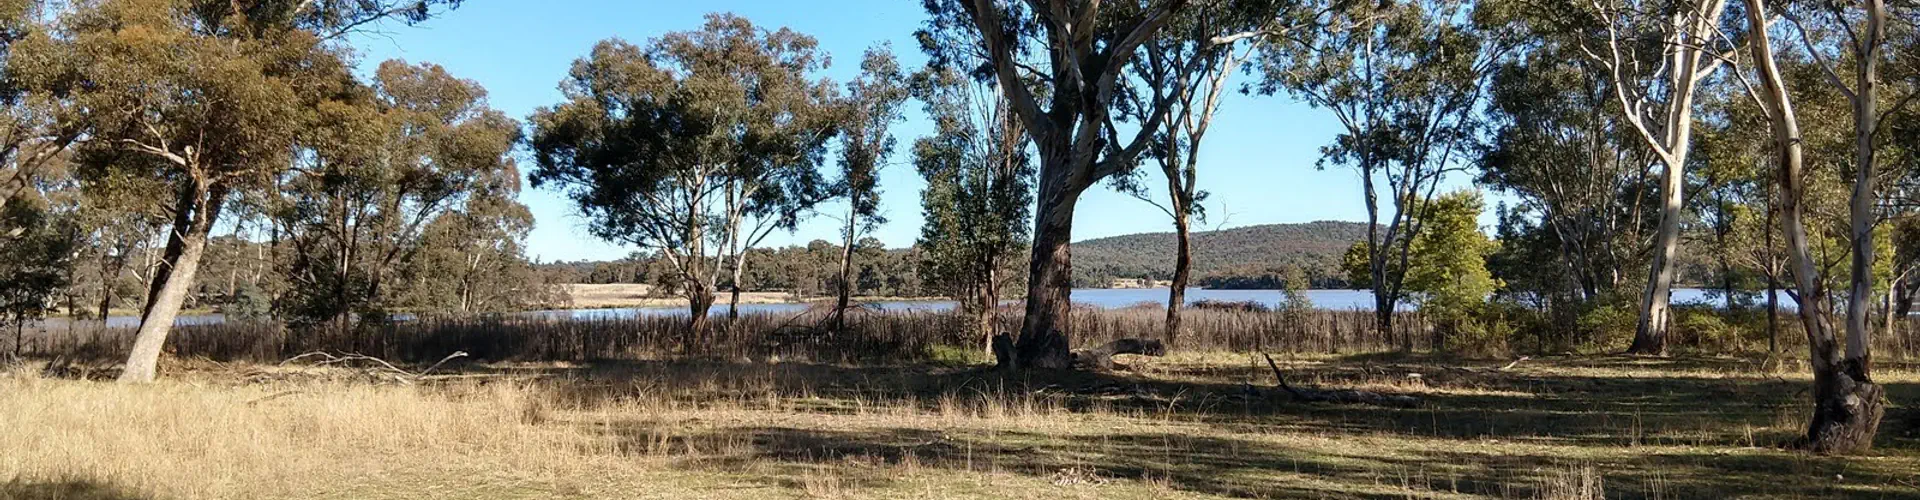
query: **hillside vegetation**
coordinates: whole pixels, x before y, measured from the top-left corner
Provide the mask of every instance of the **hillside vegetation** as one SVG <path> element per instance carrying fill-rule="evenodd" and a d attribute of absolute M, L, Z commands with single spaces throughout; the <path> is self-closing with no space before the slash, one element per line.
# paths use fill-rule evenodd
<path fill-rule="evenodd" d="M 1194 271 L 1200 286 L 1212 288 L 1278 288 L 1289 270 L 1298 271 L 1316 288 L 1341 288 L 1347 284 L 1339 269 L 1340 258 L 1350 246 L 1366 237 L 1366 224 L 1357 222 L 1319 221 L 1310 223 L 1261 225 L 1194 233 Z M 1113 278 L 1143 278 L 1166 279 L 1170 277 L 1175 256 L 1175 240 L 1172 232 L 1156 232 L 1101 238 L 1074 243 L 1073 252 L 1076 285 L 1086 287 L 1106 286 Z"/>

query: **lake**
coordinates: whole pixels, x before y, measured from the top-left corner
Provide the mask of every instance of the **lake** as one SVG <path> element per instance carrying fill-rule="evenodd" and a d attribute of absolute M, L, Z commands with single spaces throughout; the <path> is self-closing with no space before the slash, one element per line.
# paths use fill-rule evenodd
<path fill-rule="evenodd" d="M 1071 293 L 1074 302 L 1104 309 L 1124 308 L 1142 303 L 1165 304 L 1170 290 L 1160 289 L 1076 289 Z M 646 307 L 641 308 L 583 309 L 534 311 L 516 314 L 562 319 L 620 318 L 647 315 L 685 315 L 686 307 Z M 1285 302 L 1283 290 L 1218 290 L 1193 288 L 1188 290 L 1185 298 L 1188 304 L 1205 300 L 1238 302 L 1253 301 L 1274 308 Z M 1370 310 L 1373 306 L 1372 292 L 1365 290 L 1309 290 L 1304 293 L 1315 307 L 1340 310 Z M 945 311 L 954 308 L 954 301 L 897 301 L 875 302 L 868 305 L 885 311 Z M 1721 304 L 1717 292 L 1702 289 L 1680 288 L 1673 291 L 1672 301 L 1676 304 Z M 806 303 L 782 304 L 742 304 L 739 309 L 744 313 L 799 313 L 814 305 Z M 225 321 L 221 314 L 180 316 L 175 325 L 217 324 Z M 138 327 L 138 317 L 115 316 L 108 319 L 107 327 Z M 1791 310 L 1793 302 L 1781 294 L 1782 310 Z M 711 312 L 724 314 L 727 308 L 723 301 L 712 308 Z M 55 319 L 43 326 L 59 328 L 63 320 Z M 1402 304 L 1402 309 L 1413 309 L 1410 305 Z"/>

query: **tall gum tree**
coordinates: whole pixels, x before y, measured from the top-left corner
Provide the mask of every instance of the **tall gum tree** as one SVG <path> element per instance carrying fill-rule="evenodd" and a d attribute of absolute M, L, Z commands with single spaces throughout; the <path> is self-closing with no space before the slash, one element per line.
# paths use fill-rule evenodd
<path fill-rule="evenodd" d="M 455 5 L 459 0 L 423 1 L 306 2 L 202 0 L 110 0 L 78 6 L 62 17 L 62 40 L 71 44 L 76 85 L 71 98 L 86 132 L 80 149 L 83 175 L 104 176 L 123 174 L 165 179 L 172 189 L 165 206 L 173 224 L 121 382 L 151 382 L 165 339 L 190 292 L 210 235 L 229 199 L 260 190 L 289 165 L 296 135 L 317 103 L 336 98 L 354 85 L 340 38 L 389 19 L 411 23 L 426 20 L 439 8 Z"/>
<path fill-rule="evenodd" d="M 847 84 L 847 117 L 845 129 L 841 134 L 840 153 L 841 178 L 837 187 L 848 205 L 842 227 L 842 243 L 838 273 L 837 300 L 833 318 L 835 332 L 844 332 L 846 316 L 855 288 L 853 272 L 856 245 L 864 234 L 886 220 L 879 208 L 878 174 L 893 152 L 895 140 L 890 131 L 891 126 L 902 118 L 903 105 L 908 96 L 905 80 L 897 60 L 888 47 L 869 48 L 862 62 L 862 76 Z"/>
<path fill-rule="evenodd" d="M 1231 89 L 1228 83 L 1249 58 L 1262 36 L 1283 36 L 1288 29 L 1276 17 L 1275 6 L 1262 2 L 1243 2 L 1235 5 L 1185 10 L 1142 47 L 1121 88 L 1120 114 L 1135 123 L 1146 123 L 1154 118 L 1145 114 L 1160 110 L 1163 129 L 1145 155 L 1155 163 L 1165 182 L 1166 202 L 1155 199 L 1136 170 L 1113 177 L 1114 187 L 1161 209 L 1174 222 L 1176 250 L 1164 324 L 1164 339 L 1171 345 L 1181 333 L 1186 290 L 1190 283 L 1192 263 L 1191 235 L 1193 222 L 1205 222 L 1204 202 L 1208 194 L 1198 187 L 1199 153 L 1215 114 Z"/>
<path fill-rule="evenodd" d="M 1633 354 L 1666 355 L 1667 335 L 1671 320 L 1670 302 L 1685 202 L 1685 170 L 1690 158 L 1699 87 L 1733 55 L 1732 39 L 1723 33 L 1721 22 L 1728 3 L 1724 0 L 1680 1 L 1670 0 L 1592 0 L 1583 5 L 1598 27 L 1589 31 L 1596 35 L 1579 39 L 1584 54 L 1608 72 L 1615 100 L 1626 122 L 1662 165 L 1659 181 L 1660 215 L 1652 246 L 1652 259 L 1640 304 L 1634 340 L 1628 351 Z"/>
<path fill-rule="evenodd" d="M 1133 63 L 1138 49 L 1192 2 L 1188 0 L 1158 0 L 1135 2 L 1090 2 L 1075 0 L 1029 0 L 1022 2 L 987 0 L 930 0 L 924 3 L 932 18 L 928 31 L 961 32 L 966 44 L 943 48 L 972 53 L 987 64 L 977 68 L 959 68 L 982 78 L 995 79 L 1038 153 L 1037 197 L 1025 319 L 1011 359 L 1014 368 L 1064 369 L 1070 366 L 1071 244 L 1074 211 L 1081 194 L 1101 180 L 1131 169 L 1163 125 L 1165 112 L 1153 111 L 1128 139 L 1116 125 L 1114 103 L 1128 64 Z M 961 59 L 935 53 L 935 65 Z"/>
<path fill-rule="evenodd" d="M 1298 23 L 1310 27 L 1272 38 L 1260 55 L 1264 78 L 1260 88 L 1265 93 L 1284 91 L 1333 114 L 1343 126 L 1340 134 L 1323 151 L 1318 167 L 1343 166 L 1358 174 L 1368 219 L 1368 235 L 1357 251 L 1365 261 L 1367 281 L 1374 294 L 1375 328 L 1385 338 L 1394 338 L 1394 310 L 1406 297 L 1405 283 L 1412 242 L 1427 220 L 1427 210 L 1446 176 L 1463 170 L 1482 123 L 1475 116 L 1486 91 L 1483 79 L 1511 47 L 1511 37 L 1476 4 L 1457 0 L 1428 0 L 1398 3 L 1317 2 L 1299 12 L 1306 18 Z M 1413 334 L 1399 335 L 1402 350 L 1412 350 Z"/>
<path fill-rule="evenodd" d="M 1755 96 L 1770 124 L 1781 189 L 1782 220 L 1801 319 L 1809 340 L 1810 367 L 1814 373 L 1814 409 L 1803 441 L 1810 450 L 1825 454 L 1857 453 L 1869 449 L 1885 411 L 1885 389 L 1872 381 L 1870 309 L 1873 288 L 1880 277 L 1874 258 L 1877 244 L 1876 227 L 1881 221 L 1876 155 L 1882 146 L 1881 126 L 1920 94 L 1911 93 L 1891 103 L 1880 103 L 1880 68 L 1888 59 L 1889 24 L 1900 24 L 1910 37 L 1912 22 L 1889 23 L 1897 17 L 1911 16 L 1910 6 L 1895 10 L 1882 0 L 1866 0 L 1857 4 L 1817 2 L 1787 6 L 1779 12 L 1800 40 L 1806 58 L 1824 76 L 1829 88 L 1839 93 L 1850 107 L 1853 123 L 1852 179 L 1847 224 L 1850 256 L 1849 281 L 1843 340 L 1833 326 L 1833 308 L 1803 221 L 1805 146 L 1794 104 L 1794 94 L 1776 58 L 1786 49 L 1770 33 L 1776 17 L 1768 14 L 1769 5 L 1761 1 L 1748 1 L 1746 17 L 1750 30 L 1749 43 L 1761 85 Z M 1851 84 L 1841 75 L 1840 64 L 1851 65 Z"/>

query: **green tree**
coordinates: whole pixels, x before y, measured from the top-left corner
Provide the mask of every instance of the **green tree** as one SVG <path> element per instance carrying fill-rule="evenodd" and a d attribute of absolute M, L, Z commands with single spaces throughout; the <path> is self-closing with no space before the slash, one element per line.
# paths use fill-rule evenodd
<path fill-rule="evenodd" d="M 1422 313 L 1436 325 L 1435 349 L 1497 350 L 1505 339 L 1489 338 L 1486 326 L 1475 324 L 1483 311 L 1487 298 L 1500 286 L 1487 269 L 1487 257 L 1497 246 L 1478 228 L 1478 218 L 1485 207 L 1479 192 L 1468 190 L 1439 195 L 1425 208 L 1429 219 L 1411 244 L 1412 254 L 1406 274 L 1406 289 L 1411 292 Z"/>
<path fill-rule="evenodd" d="M 229 199 L 260 191 L 290 165 L 294 143 L 318 102 L 335 99 L 353 85 L 338 37 L 386 18 L 416 23 L 452 1 L 301 2 L 186 0 L 110 0 L 80 5 L 62 18 L 76 85 L 70 99 L 86 131 L 81 153 L 88 177 L 163 178 L 170 187 L 164 206 L 173 220 L 160 271 L 149 292 L 150 299 L 121 381 L 150 382 L 168 331 L 192 289 L 209 236 Z"/>
<path fill-rule="evenodd" d="M 597 237 L 633 245 L 657 254 L 670 264 L 689 302 L 693 331 L 704 332 L 707 311 L 714 302 L 719 276 L 731 266 L 735 303 L 745 270 L 747 251 L 777 229 L 791 228 L 829 193 L 820 171 L 825 144 L 839 128 L 842 116 L 832 84 L 809 79 L 824 65 L 813 38 L 790 30 L 766 31 L 734 15 L 710 15 L 701 31 L 672 33 L 651 41 L 645 49 L 619 40 L 602 41 L 588 57 L 578 60 L 562 88 L 567 102 L 538 110 L 531 119 L 535 187 L 551 185 L 571 198 Z"/>
<path fill-rule="evenodd" d="M 1332 112 L 1344 127 L 1333 143 L 1325 147 L 1319 167 L 1351 167 L 1361 180 L 1369 232 L 1363 246 L 1367 258 L 1368 282 L 1375 296 L 1375 328 L 1384 335 L 1391 335 L 1394 307 L 1405 297 L 1404 279 L 1412 243 L 1430 214 L 1418 209 L 1432 199 L 1447 174 L 1461 170 L 1481 126 L 1475 115 L 1484 95 L 1483 77 L 1511 46 L 1499 22 L 1481 22 L 1486 13 L 1471 3 L 1457 0 L 1426 0 L 1397 3 L 1322 2 L 1311 5 L 1312 18 L 1302 23 L 1316 27 L 1272 39 L 1262 55 L 1265 78 L 1261 90 L 1269 93 L 1283 91 Z M 1411 349 L 1412 337 L 1401 338 L 1403 349 Z"/>
<path fill-rule="evenodd" d="M 878 171 L 886 165 L 896 143 L 889 128 L 902 118 L 902 107 L 908 96 L 905 78 L 896 59 L 887 47 L 877 47 L 868 50 L 861 64 L 863 72 L 860 78 L 847 84 L 847 117 L 845 129 L 841 134 L 841 179 L 838 187 L 848 206 L 844 221 L 837 291 L 837 302 L 834 314 L 834 331 L 844 331 L 846 312 L 856 288 L 853 278 L 855 247 L 863 235 L 886 221 L 879 211 Z"/>
<path fill-rule="evenodd" d="M 11 327 L 15 333 L 10 354 L 17 356 L 23 352 L 23 330 L 26 323 L 43 317 L 56 295 L 66 288 L 71 279 L 73 266 L 72 260 L 78 246 L 78 228 L 72 221 L 69 213 L 62 213 L 35 189 L 33 197 L 19 192 L 10 196 L 11 201 L 0 207 L 0 327 Z"/>
<path fill-rule="evenodd" d="M 458 79 L 436 65 L 387 61 L 379 66 L 364 99 L 322 103 L 317 124 L 302 141 L 312 145 L 312 154 L 299 159 L 302 167 L 281 187 L 287 201 L 281 212 L 294 250 L 289 268 L 294 316 L 301 321 L 331 321 L 343 330 L 351 327 L 354 316 L 379 318 L 396 305 L 402 292 L 391 288 L 394 275 L 411 266 L 430 241 L 423 233 L 435 220 L 460 211 L 474 198 L 509 199 L 518 191 L 518 173 L 510 153 L 521 138 L 518 123 L 486 105 L 486 91 L 475 81 Z"/>
<path fill-rule="evenodd" d="M 991 316 L 998 307 L 1004 288 L 1017 278 L 1019 255 L 1027 243 L 1033 172 L 1022 127 L 992 83 L 976 83 L 948 68 L 929 68 L 914 75 L 914 91 L 935 123 L 935 134 L 915 141 L 912 161 L 927 185 L 920 195 L 925 222 L 916 246 L 920 253 L 919 270 L 929 288 L 953 297 L 970 318 L 983 347 L 993 333 Z"/>
<path fill-rule="evenodd" d="M 1114 127 L 1118 84 L 1142 45 L 1190 4 L 1183 0 L 1108 3 L 1073 0 L 1030 0 L 1026 2 L 1001 2 L 990 0 L 935 0 L 924 3 L 932 19 L 919 36 L 933 53 L 933 64 L 995 81 L 1011 115 L 1022 123 L 1021 129 L 1038 151 L 1037 200 L 1024 324 L 1015 347 L 1015 368 L 1066 368 L 1070 365 L 1071 247 L 1074 209 L 1081 194 L 1102 180 L 1131 169 L 1164 126 L 1166 101 L 1155 102 L 1131 135 Z M 966 66 L 954 64 L 974 61 L 986 64 Z"/>

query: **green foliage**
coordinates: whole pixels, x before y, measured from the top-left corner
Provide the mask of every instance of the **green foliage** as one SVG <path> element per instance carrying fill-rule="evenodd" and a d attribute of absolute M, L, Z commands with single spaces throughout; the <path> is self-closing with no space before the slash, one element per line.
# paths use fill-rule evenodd
<path fill-rule="evenodd" d="M 533 223 L 531 214 L 513 198 L 519 193 L 519 174 L 510 153 L 521 138 L 518 123 L 486 105 L 486 91 L 477 82 L 456 78 L 437 65 L 387 61 L 380 65 L 364 99 L 322 103 L 318 125 L 304 132 L 311 160 L 282 186 L 284 202 L 278 211 L 292 245 L 287 308 L 297 322 L 327 321 L 355 313 L 375 316 L 396 308 L 454 311 L 471 311 L 465 301 L 429 299 L 442 296 L 391 286 L 396 282 L 427 288 L 423 280 L 447 276 L 442 271 L 407 281 L 398 279 L 423 258 L 447 252 L 478 252 L 516 245 Z M 445 267 L 473 274 L 478 262 L 441 262 Z"/>
<path fill-rule="evenodd" d="M 1498 330 L 1479 321 L 1487 299 L 1500 285 L 1487 270 L 1486 259 L 1496 246 L 1479 229 L 1477 220 L 1484 207 L 1480 194 L 1474 191 L 1458 191 L 1437 197 L 1425 210 L 1427 222 L 1414 237 L 1405 284 L 1407 291 L 1412 293 L 1421 310 L 1437 327 L 1448 348 L 1458 346 L 1471 349 L 1485 349 L 1505 343 Z"/>
<path fill-rule="evenodd" d="M 71 259 L 78 244 L 75 226 L 61 214 L 55 213 L 39 201 L 17 199 L 0 208 L 0 326 L 15 326 L 41 317 L 48 310 L 54 296 L 69 284 Z"/>
<path fill-rule="evenodd" d="M 987 89 L 950 70 L 930 68 L 914 75 L 913 91 L 935 123 L 935 134 L 914 142 L 913 163 L 927 185 L 920 195 L 925 222 L 916 246 L 921 256 L 919 271 L 929 291 L 954 297 L 976 312 L 992 309 L 1004 290 L 1019 282 L 1021 257 L 1028 244 L 1034 170 L 1026 149 L 1027 143 L 1011 110 L 1000 100 L 982 102 Z M 991 111 L 986 117 L 979 116 L 982 109 Z"/>
<path fill-rule="evenodd" d="M 237 288 L 229 302 L 222 308 L 222 312 L 226 319 L 235 321 L 250 322 L 258 321 L 270 318 L 272 313 L 271 299 L 259 285 L 248 282 L 242 282 Z"/>
<path fill-rule="evenodd" d="M 531 118 L 531 147 L 538 166 L 531 177 L 536 187 L 551 186 L 567 195 L 587 221 L 589 231 L 604 239 L 633 245 L 667 260 L 694 303 L 711 299 L 724 258 L 739 273 L 747 263 L 738 258 L 776 229 L 791 229 L 832 191 L 820 172 L 826 145 L 848 118 L 830 82 L 811 78 L 827 64 L 814 38 L 786 29 L 768 31 L 732 14 L 714 14 L 699 31 L 668 33 L 640 47 L 615 38 L 597 44 L 590 55 L 577 61 L 562 87 L 564 102 L 537 110 Z"/>

